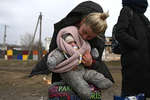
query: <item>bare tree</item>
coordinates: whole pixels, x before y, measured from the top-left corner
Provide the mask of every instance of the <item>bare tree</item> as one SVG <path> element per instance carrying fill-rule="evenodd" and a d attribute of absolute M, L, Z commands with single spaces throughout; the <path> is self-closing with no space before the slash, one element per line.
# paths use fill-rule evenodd
<path fill-rule="evenodd" d="M 33 35 L 29 33 L 25 33 L 27 34 L 21 35 L 20 42 L 20 43 L 23 48 L 23 49 L 28 50 L 30 49 L 28 48 L 31 48 L 31 45 L 34 50 L 38 50 L 39 45 L 39 41 L 37 40 L 35 40 L 32 44 Z M 41 45 L 43 49 L 42 42 L 41 44 Z"/>
<path fill-rule="evenodd" d="M 20 42 L 20 43 L 24 49 L 30 48 L 28 47 L 30 46 L 33 36 L 33 35 L 29 33 L 28 33 L 21 35 Z"/>

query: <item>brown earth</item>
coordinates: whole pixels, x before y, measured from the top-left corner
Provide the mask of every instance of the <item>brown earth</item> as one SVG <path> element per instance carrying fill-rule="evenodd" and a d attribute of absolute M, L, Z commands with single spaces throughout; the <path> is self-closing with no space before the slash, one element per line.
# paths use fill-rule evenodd
<path fill-rule="evenodd" d="M 7 61 L 3 60 L 0 60 L 0 100 L 47 100 L 48 89 L 49 85 L 48 85 L 43 81 L 43 77 L 45 77 L 45 75 L 38 75 L 31 78 L 28 78 L 29 72 L 30 74 L 32 67 L 37 63 L 33 61 L 19 61 L 11 60 Z M 113 100 L 113 96 L 116 95 L 120 95 L 121 79 L 120 67 L 120 63 L 118 62 L 107 62 L 107 64 L 115 80 L 115 83 L 112 88 L 102 91 L 102 100 Z M 47 75 L 49 76 L 46 76 L 49 80 L 51 75 Z"/>

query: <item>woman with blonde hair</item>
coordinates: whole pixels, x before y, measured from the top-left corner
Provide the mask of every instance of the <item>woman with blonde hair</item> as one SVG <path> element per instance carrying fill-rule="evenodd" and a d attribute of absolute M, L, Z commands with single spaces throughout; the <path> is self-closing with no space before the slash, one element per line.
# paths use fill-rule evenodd
<path fill-rule="evenodd" d="M 58 48 L 52 51 L 48 56 L 47 63 L 49 70 L 55 73 L 60 73 L 60 75 L 63 80 L 63 82 L 67 83 L 80 97 L 83 100 L 87 100 L 91 98 L 93 93 L 90 87 L 89 83 L 95 86 L 100 89 L 106 89 L 111 87 L 113 83 L 107 78 L 102 74 L 90 68 L 87 68 L 91 66 L 93 60 L 98 58 L 99 54 L 97 49 L 92 47 L 92 51 L 90 45 L 87 40 L 83 40 L 83 38 L 89 40 L 94 36 L 101 35 L 99 36 L 104 35 L 104 31 L 106 30 L 107 26 L 105 19 L 108 17 L 108 13 L 92 13 L 85 17 L 84 19 L 80 25 L 79 28 L 76 26 L 68 26 L 64 28 L 63 28 L 58 32 L 57 39 L 57 44 Z M 81 59 L 83 58 L 83 59 L 87 58 L 89 59 L 88 63 Z M 88 32 L 90 32 L 91 36 L 87 36 Z M 84 28 L 88 29 L 86 30 L 86 36 L 84 32 L 85 32 Z M 89 57 L 85 57 L 85 53 L 87 56 Z"/>
<path fill-rule="evenodd" d="M 98 72 L 103 74 L 104 76 L 105 77 L 109 79 L 113 82 L 114 82 L 113 78 L 106 65 L 102 60 L 102 55 L 104 48 L 105 40 L 105 36 L 104 34 L 107 27 L 106 20 L 107 16 L 108 18 L 108 13 L 103 13 L 103 11 L 102 7 L 98 4 L 94 2 L 90 1 L 85 1 L 76 6 L 67 16 L 54 25 L 54 33 L 51 42 L 49 50 L 49 52 L 45 57 L 44 56 L 40 62 L 38 62 L 38 63 L 32 71 L 30 75 L 31 76 L 35 75 L 36 74 L 47 74 L 51 72 L 51 71 L 48 70 L 47 61 L 47 57 L 50 52 L 57 48 L 58 46 L 56 42 L 57 37 L 60 30 L 64 28 L 69 26 L 73 26 L 77 27 L 79 33 L 83 40 L 87 40 L 91 47 L 92 48 L 96 48 L 98 52 L 98 55 L 96 59 L 92 58 L 90 52 L 88 51 L 84 52 L 83 56 L 82 57 L 82 64 L 87 67 L 84 68 L 95 70 Z M 62 80 L 59 73 L 57 73 L 53 72 L 52 77 L 52 82 L 58 82 Z M 105 24 L 102 24 L 103 23 Z"/>

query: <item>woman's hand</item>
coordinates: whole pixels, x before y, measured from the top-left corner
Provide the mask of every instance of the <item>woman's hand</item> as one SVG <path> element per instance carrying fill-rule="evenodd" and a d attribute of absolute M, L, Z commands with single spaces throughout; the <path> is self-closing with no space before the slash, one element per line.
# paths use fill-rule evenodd
<path fill-rule="evenodd" d="M 82 58 L 82 63 L 86 66 L 91 66 L 92 64 L 92 57 L 89 51 L 86 51 Z"/>

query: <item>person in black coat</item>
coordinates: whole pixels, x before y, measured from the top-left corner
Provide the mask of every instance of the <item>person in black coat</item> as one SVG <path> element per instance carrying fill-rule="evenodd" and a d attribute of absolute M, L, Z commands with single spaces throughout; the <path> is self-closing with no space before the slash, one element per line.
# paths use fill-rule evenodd
<path fill-rule="evenodd" d="M 94 2 L 90 1 L 85 1 L 76 6 L 67 16 L 58 22 L 59 23 L 54 24 L 54 31 L 51 43 L 49 48 L 49 52 L 57 48 L 56 39 L 58 33 L 60 29 L 64 28 L 64 27 L 73 25 L 78 27 L 79 26 L 81 22 L 84 17 L 91 13 L 98 12 L 103 13 L 103 10 L 100 5 Z M 104 48 L 105 41 L 105 37 L 104 35 L 102 36 L 98 36 L 94 38 L 88 40 L 91 46 L 91 48 L 97 48 L 99 52 L 99 56 L 98 60 L 95 61 L 94 64 L 91 65 L 91 69 L 97 70 L 99 72 L 103 74 L 104 74 L 105 77 L 110 79 L 113 83 L 114 81 L 111 74 L 108 69 L 104 62 L 102 60 L 102 55 Z M 48 69 L 46 62 L 47 62 L 47 55 L 43 57 L 41 61 L 39 61 L 35 67 L 33 69 L 30 75 L 30 77 L 37 74 L 48 74 L 51 72 Z M 60 75 L 57 73 L 53 73 L 52 76 L 52 83 L 61 81 Z"/>
<path fill-rule="evenodd" d="M 122 75 L 122 96 L 125 96 L 136 95 L 140 93 L 144 93 L 146 96 L 146 97 L 150 98 L 150 52 L 150 23 L 146 16 L 144 14 L 147 8 L 148 4 L 147 0 L 122 0 L 122 3 L 123 7 L 118 18 L 117 27 L 117 31 L 116 38 L 119 42 L 121 46 L 121 55 Z"/>

